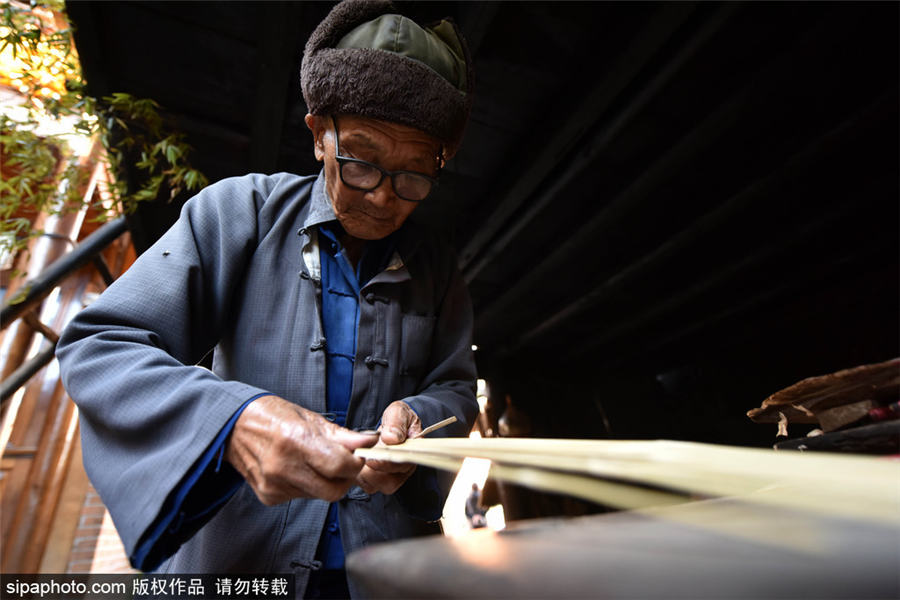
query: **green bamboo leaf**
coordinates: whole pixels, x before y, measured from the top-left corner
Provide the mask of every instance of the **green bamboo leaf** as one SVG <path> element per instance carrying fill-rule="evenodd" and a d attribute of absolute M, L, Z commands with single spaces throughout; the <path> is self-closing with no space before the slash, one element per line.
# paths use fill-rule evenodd
<path fill-rule="evenodd" d="M 174 145 L 169 145 L 166 149 L 166 158 L 170 164 L 175 164 L 181 153 L 180 149 Z"/>

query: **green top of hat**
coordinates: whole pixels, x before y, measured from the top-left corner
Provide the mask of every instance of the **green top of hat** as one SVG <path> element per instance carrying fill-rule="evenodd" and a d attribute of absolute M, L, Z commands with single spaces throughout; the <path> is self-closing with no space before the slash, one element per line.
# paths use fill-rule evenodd
<path fill-rule="evenodd" d="M 461 91 L 466 91 L 466 66 L 462 47 L 452 24 L 444 19 L 435 25 L 424 29 L 408 18 L 395 14 L 387 14 L 359 25 L 343 37 L 335 47 L 344 49 L 349 48 L 374 49 L 388 51 L 420 62 L 432 69 Z"/>

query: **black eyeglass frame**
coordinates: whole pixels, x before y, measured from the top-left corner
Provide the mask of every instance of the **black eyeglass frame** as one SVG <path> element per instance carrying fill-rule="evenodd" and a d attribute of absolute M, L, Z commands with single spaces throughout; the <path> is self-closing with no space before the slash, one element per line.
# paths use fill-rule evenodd
<path fill-rule="evenodd" d="M 389 171 L 376 164 L 360 159 L 342 156 L 339 147 L 339 133 L 336 118 L 332 117 L 335 146 L 335 158 L 339 166 L 339 175 L 343 184 L 352 189 L 366 192 L 375 190 L 382 184 L 385 177 L 390 177 L 392 189 L 397 196 L 405 201 L 420 202 L 428 198 L 439 183 L 438 177 L 441 169 L 439 165 L 437 175 L 433 177 L 420 172 L 405 170 Z M 347 182 L 344 177 L 343 168 L 346 163 L 356 163 L 376 169 L 381 175 L 377 183 L 370 187 L 361 187 Z M 397 189 L 394 177 L 402 174 L 409 175 L 425 179 L 432 184 L 427 195 L 417 200 L 404 197 Z M 443 160 L 438 158 L 439 163 Z"/>

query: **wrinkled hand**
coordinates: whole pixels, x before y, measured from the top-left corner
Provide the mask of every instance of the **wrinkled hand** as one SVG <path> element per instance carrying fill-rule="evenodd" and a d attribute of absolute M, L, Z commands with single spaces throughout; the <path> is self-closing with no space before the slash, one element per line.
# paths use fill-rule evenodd
<path fill-rule="evenodd" d="M 415 464 L 399 463 L 368 459 L 356 479 L 359 486 L 368 493 L 381 492 L 385 494 L 393 494 L 410 476 L 416 469 Z M 386 408 L 381 418 L 380 437 L 377 445 L 394 445 L 399 444 L 423 430 L 421 423 L 415 412 L 404 401 L 395 401 Z"/>
<path fill-rule="evenodd" d="M 339 500 L 355 482 L 366 461 L 353 455 L 354 448 L 372 446 L 378 438 L 372 435 L 359 434 L 331 423 L 322 416 L 273 395 L 260 397 L 248 405 L 238 419 L 227 443 L 225 457 L 241 474 L 264 504 L 273 505 L 295 498 L 312 497 L 333 501 Z"/>

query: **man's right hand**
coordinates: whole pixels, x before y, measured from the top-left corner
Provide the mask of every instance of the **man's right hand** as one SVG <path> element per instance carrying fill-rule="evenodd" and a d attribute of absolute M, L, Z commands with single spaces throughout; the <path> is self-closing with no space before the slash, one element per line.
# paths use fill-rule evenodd
<path fill-rule="evenodd" d="M 353 449 L 375 445 L 379 436 L 360 434 L 338 426 L 316 413 L 303 408 L 274 395 L 259 397 L 247 406 L 238 419 L 227 443 L 225 458 L 240 472 L 263 504 L 274 505 L 298 497 L 313 497 L 333 501 L 339 500 L 354 483 L 366 460 L 353 455 Z"/>

